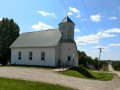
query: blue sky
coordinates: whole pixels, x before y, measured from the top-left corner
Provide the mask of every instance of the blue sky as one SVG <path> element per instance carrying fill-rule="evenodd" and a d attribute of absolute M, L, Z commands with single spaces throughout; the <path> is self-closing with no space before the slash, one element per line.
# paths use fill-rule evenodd
<path fill-rule="evenodd" d="M 27 32 L 37 31 L 41 30 L 45 30 L 51 28 L 58 28 L 58 25 L 62 19 L 66 16 L 66 13 L 72 20 L 75 24 L 75 37 L 74 37 L 77 44 L 77 48 L 81 51 L 85 51 L 89 56 L 94 57 L 92 58 L 98 57 L 99 52 L 98 47 L 103 47 L 104 49 L 101 56 L 101 59 L 108 60 L 106 59 L 115 60 L 120 60 L 120 52 L 119 54 L 120 48 L 120 0 L 71 0 L 0 0 L 1 4 L 0 5 L 0 20 L 4 17 L 13 18 L 15 22 L 19 25 L 21 30 L 20 33 Z"/>

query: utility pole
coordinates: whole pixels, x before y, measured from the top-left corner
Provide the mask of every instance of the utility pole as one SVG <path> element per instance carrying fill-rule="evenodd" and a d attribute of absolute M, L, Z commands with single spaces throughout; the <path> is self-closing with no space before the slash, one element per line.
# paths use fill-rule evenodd
<path fill-rule="evenodd" d="M 100 50 L 99 55 L 98 61 L 99 59 L 98 64 L 98 72 L 100 68 L 100 58 L 102 50 L 103 49 L 105 48 L 100 48 L 102 47 L 98 48 Z"/>

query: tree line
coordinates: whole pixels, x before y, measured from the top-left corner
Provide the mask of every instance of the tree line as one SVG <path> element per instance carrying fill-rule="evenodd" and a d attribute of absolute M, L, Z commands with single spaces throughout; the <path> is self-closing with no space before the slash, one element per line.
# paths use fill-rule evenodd
<path fill-rule="evenodd" d="M 104 65 L 107 65 L 107 61 L 103 61 L 103 60 L 101 61 L 101 60 L 99 62 L 98 57 L 97 57 L 93 59 L 92 57 L 89 56 L 87 56 L 87 54 L 84 51 L 78 51 L 78 56 L 79 58 L 78 58 L 78 62 L 80 66 L 86 67 L 85 68 L 90 68 L 87 66 L 92 65 L 94 67 L 94 69 L 96 69 L 97 70 L 100 69 L 104 67 Z M 99 66 L 98 65 L 99 65 Z M 99 68 L 98 68 L 99 67 Z"/>
<path fill-rule="evenodd" d="M 120 61 L 112 61 L 111 63 L 114 70 L 120 71 Z"/>
<path fill-rule="evenodd" d="M 6 65 L 10 60 L 11 56 L 11 51 L 9 47 L 10 47 L 10 46 L 16 39 L 19 35 L 20 28 L 19 27 L 17 23 L 15 23 L 13 19 L 3 18 L 2 19 L 0 22 L 0 62 L 2 65 Z"/>

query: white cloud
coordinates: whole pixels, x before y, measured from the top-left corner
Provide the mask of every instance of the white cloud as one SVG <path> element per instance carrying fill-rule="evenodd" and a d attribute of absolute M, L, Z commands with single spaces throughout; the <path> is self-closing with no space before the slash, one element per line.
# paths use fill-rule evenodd
<path fill-rule="evenodd" d="M 115 37 L 118 35 L 111 34 L 104 32 L 99 32 L 95 34 L 91 34 L 87 36 L 84 36 L 76 37 L 76 40 L 75 40 L 77 44 L 81 45 L 92 44 L 98 44 L 99 43 L 99 39 L 102 38 Z"/>
<path fill-rule="evenodd" d="M 80 18 L 81 17 L 80 12 L 77 8 L 71 7 L 69 7 L 69 12 L 68 13 L 69 15 L 73 15 L 73 13 L 77 14 L 76 17 Z"/>
<path fill-rule="evenodd" d="M 71 7 L 69 7 L 69 10 L 75 13 L 79 13 L 80 11 L 78 9 Z"/>
<path fill-rule="evenodd" d="M 0 18 L 0 21 L 2 21 L 2 18 Z"/>
<path fill-rule="evenodd" d="M 73 15 L 73 13 L 69 11 L 67 14 L 68 15 Z"/>
<path fill-rule="evenodd" d="M 117 17 L 113 16 L 114 17 L 109 17 L 110 20 L 114 20 L 119 19 Z"/>
<path fill-rule="evenodd" d="M 97 15 L 91 15 L 90 17 L 91 21 L 96 22 L 100 22 L 101 21 L 101 17 L 98 13 Z"/>
<path fill-rule="evenodd" d="M 98 39 L 100 38 L 96 35 L 92 34 L 87 36 L 76 37 L 76 40 L 75 40 L 77 44 L 82 45 L 86 45 L 87 43 L 90 44 L 95 44 L 99 43 Z"/>
<path fill-rule="evenodd" d="M 39 13 L 43 16 L 51 16 L 56 17 L 55 13 L 52 12 L 52 13 L 47 12 L 43 11 L 36 11 Z"/>
<path fill-rule="evenodd" d="M 80 32 L 80 30 L 79 29 L 75 29 L 75 32 Z"/>
<path fill-rule="evenodd" d="M 39 24 L 34 25 L 33 24 L 31 28 L 37 31 L 42 30 L 52 29 L 53 27 L 42 22 L 37 23 Z"/>
<path fill-rule="evenodd" d="M 112 29 L 108 29 L 104 32 L 109 33 L 120 33 L 120 28 L 110 28 Z"/>
<path fill-rule="evenodd" d="M 105 33 L 106 32 L 99 32 L 98 31 L 97 36 L 102 37 L 113 37 L 117 36 L 117 35 Z"/>
<path fill-rule="evenodd" d="M 118 47 L 119 46 L 120 48 L 120 43 L 116 43 L 118 44 L 110 44 L 107 46 L 113 46 L 116 47 L 114 46 Z"/>

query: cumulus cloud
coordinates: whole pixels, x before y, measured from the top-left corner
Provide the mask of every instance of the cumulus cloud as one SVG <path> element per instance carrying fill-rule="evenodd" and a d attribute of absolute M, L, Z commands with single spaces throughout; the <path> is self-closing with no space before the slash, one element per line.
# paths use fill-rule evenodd
<path fill-rule="evenodd" d="M 43 16 L 49 16 L 58 17 L 54 14 L 56 13 L 51 12 L 53 13 L 42 11 L 36 11 L 39 13 Z"/>
<path fill-rule="evenodd" d="M 39 22 L 39 23 L 31 26 L 31 28 L 37 31 L 42 30 L 52 29 L 53 27 L 42 22 Z"/>
<path fill-rule="evenodd" d="M 109 17 L 109 20 L 114 20 L 119 19 L 117 17 L 113 16 L 114 17 Z"/>
<path fill-rule="evenodd" d="M 92 34 L 91 35 L 85 36 L 76 37 L 76 40 L 75 40 L 77 44 L 82 45 L 91 44 L 95 44 L 99 43 L 98 39 L 100 38 L 96 35 Z"/>
<path fill-rule="evenodd" d="M 69 10 L 75 13 L 79 13 L 80 11 L 78 9 L 71 7 L 69 7 Z"/>
<path fill-rule="evenodd" d="M 99 32 L 95 34 L 91 34 L 87 36 L 84 36 L 76 37 L 76 40 L 75 40 L 77 44 L 81 45 L 92 44 L 98 44 L 99 43 L 99 39 L 102 38 L 116 37 L 118 35 L 108 33 L 104 31 L 105 32 Z"/>
<path fill-rule="evenodd" d="M 0 18 L 0 21 L 2 21 L 2 18 Z"/>
<path fill-rule="evenodd" d="M 67 14 L 68 15 L 73 15 L 73 13 L 69 11 Z"/>
<path fill-rule="evenodd" d="M 118 44 L 109 44 L 108 46 L 120 47 L 120 43 L 116 43 Z"/>
<path fill-rule="evenodd" d="M 104 32 L 109 33 L 120 33 L 120 28 L 110 28 L 112 29 L 108 29 Z"/>
<path fill-rule="evenodd" d="M 75 29 L 75 32 L 80 32 L 80 30 L 79 29 Z"/>
<path fill-rule="evenodd" d="M 96 22 L 100 22 L 101 21 L 101 17 L 98 13 L 97 15 L 91 15 L 90 17 L 91 21 Z"/>
<path fill-rule="evenodd" d="M 80 12 L 77 8 L 71 7 L 69 7 L 69 12 L 66 14 L 71 15 L 76 14 L 76 17 L 80 18 L 81 17 Z"/>
<path fill-rule="evenodd" d="M 98 32 L 96 35 L 100 37 L 114 37 L 118 35 L 116 35 L 103 32 Z"/>

